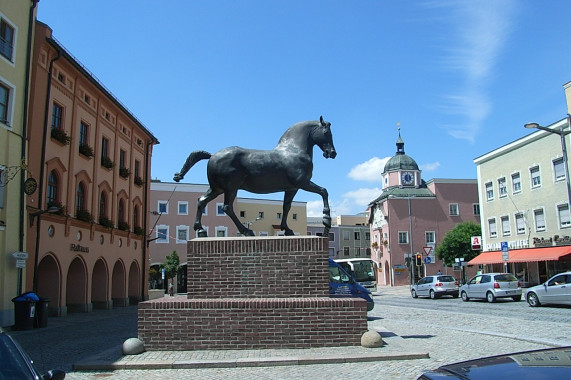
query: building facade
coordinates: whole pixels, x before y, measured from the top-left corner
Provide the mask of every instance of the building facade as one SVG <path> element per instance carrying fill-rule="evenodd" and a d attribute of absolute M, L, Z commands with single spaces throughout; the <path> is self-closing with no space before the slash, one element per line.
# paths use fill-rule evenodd
<path fill-rule="evenodd" d="M 24 186 L 27 175 L 26 169 L 27 161 L 25 154 L 26 150 L 26 121 L 28 113 L 28 83 L 30 68 L 31 43 L 33 38 L 33 30 L 37 1 L 20 1 L 0 0 L 0 258 L 0 327 L 14 324 L 14 306 L 11 299 L 22 292 L 25 260 L 27 248 L 25 239 L 27 218 L 23 212 L 25 199 L 24 190 L 31 191 L 34 183 L 30 181 Z"/>
<path fill-rule="evenodd" d="M 565 118 L 545 127 L 556 132 L 539 130 L 476 158 L 477 171 L 481 210 L 483 251 L 481 255 L 473 259 L 470 263 L 480 265 L 489 271 L 508 270 L 518 276 L 525 286 L 534 285 L 544 281 L 552 275 L 571 268 L 571 221 L 569 209 L 568 177 L 569 173 L 565 167 L 560 132 L 569 145 L 569 118 Z M 501 244 L 506 243 L 508 247 L 508 260 L 502 259 Z M 564 86 L 569 106 L 569 83 Z"/>
<path fill-rule="evenodd" d="M 148 257 L 144 233 L 148 227 L 149 183 L 152 148 L 158 141 L 149 130 L 58 42 L 53 38 L 51 28 L 40 22 L 36 22 L 32 64 L 33 68 L 30 95 L 30 115 L 27 127 L 29 147 L 29 175 L 37 181 L 38 189 L 26 198 L 26 213 L 31 217 L 28 227 L 27 244 L 30 257 L 26 270 L 25 288 L 49 299 L 49 315 L 62 316 L 74 311 L 87 312 L 95 308 L 109 308 L 139 301 L 147 297 Z"/>
<path fill-rule="evenodd" d="M 447 267 L 435 257 L 435 249 L 446 233 L 459 223 L 470 221 L 479 223 L 479 213 L 477 187 L 477 181 L 468 179 L 433 179 L 427 182 L 422 180 L 421 171 L 415 161 L 404 152 L 404 143 L 399 134 L 396 155 L 387 161 L 382 176 L 382 194 L 369 204 L 369 218 L 371 241 L 371 257 L 378 267 L 377 283 L 382 286 L 407 285 L 421 277 L 435 274 L 439 271 L 453 275 L 459 280 L 464 274 L 460 267 Z M 419 253 L 423 259 L 421 265 L 416 266 L 412 259 Z M 476 270 L 469 269 L 469 274 Z"/>

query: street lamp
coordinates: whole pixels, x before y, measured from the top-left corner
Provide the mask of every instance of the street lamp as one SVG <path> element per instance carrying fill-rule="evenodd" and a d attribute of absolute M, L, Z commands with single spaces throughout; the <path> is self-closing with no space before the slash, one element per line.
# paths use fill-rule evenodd
<path fill-rule="evenodd" d="M 571 126 L 571 116 L 569 113 L 567 116 L 567 124 L 561 125 L 560 130 L 552 129 L 541 126 L 537 123 L 528 123 L 524 125 L 525 128 L 532 129 L 539 129 L 551 133 L 557 134 L 560 136 L 563 158 L 565 174 L 568 200 L 568 211 L 571 216 L 571 187 L 569 175 L 568 162 L 567 151 L 566 147 L 565 136 L 571 133 L 571 130 L 568 131 L 564 131 L 565 126 Z"/>
<path fill-rule="evenodd" d="M 42 210 L 32 213 L 29 214 L 30 222 L 29 220 L 30 226 L 30 228 L 33 227 L 35 217 L 39 217 L 41 215 L 45 213 L 56 213 L 60 211 L 60 208 L 56 206 L 51 206 L 46 210 Z"/>
<path fill-rule="evenodd" d="M 254 222 L 262 219 L 261 217 L 258 217 L 254 220 L 253 220 L 245 222 L 247 228 L 250 229 L 251 224 L 254 223 Z"/>

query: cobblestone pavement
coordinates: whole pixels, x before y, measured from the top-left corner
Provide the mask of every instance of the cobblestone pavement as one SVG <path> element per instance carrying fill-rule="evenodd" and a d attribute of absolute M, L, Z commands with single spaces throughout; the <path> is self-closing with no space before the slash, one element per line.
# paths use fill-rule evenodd
<path fill-rule="evenodd" d="M 167 379 L 216 379 L 239 378 L 262 379 L 318 379 L 341 378 L 392 379 L 415 379 L 423 372 L 448 363 L 490 355 L 556 346 L 571 346 L 571 308 L 556 309 L 552 321 L 537 321 L 532 317 L 544 309 L 533 309 L 531 316 L 518 317 L 510 316 L 515 307 L 527 307 L 524 303 L 509 305 L 510 312 L 501 313 L 501 304 L 494 314 L 464 312 L 461 307 L 451 307 L 453 300 L 442 299 L 440 304 L 427 299 L 421 308 L 410 304 L 409 287 L 384 288 L 375 298 L 376 307 L 369 315 L 369 328 L 380 332 L 386 345 L 381 348 L 346 347 L 308 350 L 270 350 L 216 351 L 148 353 L 143 356 L 121 357 L 120 345 L 126 338 L 136 336 L 136 308 L 132 307 L 101 312 L 50 319 L 48 328 L 14 333 L 15 338 L 20 341 L 36 362 L 46 361 L 52 364 L 64 363 L 63 368 L 70 372 L 70 364 L 101 360 L 105 362 L 125 363 L 140 361 L 143 369 L 122 369 L 110 371 L 71 371 L 65 379 L 139 379 L 143 377 Z M 232 368 L 154 369 L 157 364 L 178 360 L 182 363 L 189 358 L 193 360 L 217 361 L 222 364 L 237 360 L 249 361 L 248 367 L 236 366 Z M 382 355 L 417 353 L 428 352 L 429 358 L 402 360 L 392 360 Z M 303 357 L 339 360 L 337 364 L 322 364 L 300 365 L 298 359 Z M 348 358 L 361 355 L 379 356 L 371 361 L 349 362 Z M 482 310 L 491 305 L 486 303 L 460 304 Z M 61 346 L 49 341 L 60 335 Z M 264 361 L 266 367 L 256 367 L 255 360 Z M 120 333 L 114 332 L 110 326 L 119 327 Z M 68 318 L 68 325 L 56 320 Z M 275 358 L 274 366 L 267 358 Z M 296 365 L 285 365 L 287 360 Z M 78 344 L 70 343 L 68 336 Z"/>

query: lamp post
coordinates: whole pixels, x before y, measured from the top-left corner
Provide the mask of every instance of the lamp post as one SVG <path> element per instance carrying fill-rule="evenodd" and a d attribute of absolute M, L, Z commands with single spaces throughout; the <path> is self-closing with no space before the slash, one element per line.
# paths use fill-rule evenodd
<path fill-rule="evenodd" d="M 552 129 L 541 126 L 537 123 L 528 123 L 524 125 L 525 128 L 532 129 L 539 129 L 551 133 L 557 134 L 560 136 L 563 158 L 566 182 L 567 191 L 568 211 L 571 217 L 571 185 L 569 176 L 568 159 L 565 138 L 565 136 L 571 133 L 571 130 L 563 131 L 566 125 L 571 127 L 571 116 L 569 113 L 567 116 L 567 124 L 562 125 L 559 130 L 555 129 Z"/>

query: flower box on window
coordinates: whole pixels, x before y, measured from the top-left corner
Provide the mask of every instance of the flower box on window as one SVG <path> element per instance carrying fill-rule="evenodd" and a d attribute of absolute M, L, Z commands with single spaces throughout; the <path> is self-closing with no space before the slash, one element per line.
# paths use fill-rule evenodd
<path fill-rule="evenodd" d="M 125 168 L 126 167 L 121 167 L 119 170 L 119 175 L 124 178 L 128 178 L 130 174 L 130 173 L 129 169 Z"/>
<path fill-rule="evenodd" d="M 144 231 L 141 227 L 137 226 L 135 226 L 133 232 L 137 235 L 142 236 L 144 235 Z"/>
<path fill-rule="evenodd" d="M 49 209 L 53 207 L 56 207 L 60 210 L 56 212 L 50 212 L 51 214 L 60 215 L 64 215 L 66 212 L 66 208 L 58 201 L 51 201 L 47 202 L 47 209 Z"/>
<path fill-rule="evenodd" d="M 67 135 L 67 133 L 61 128 L 52 128 L 51 131 L 51 137 L 55 140 L 59 142 L 64 145 L 69 145 L 71 140 L 71 137 Z"/>
<path fill-rule="evenodd" d="M 79 209 L 81 210 L 77 210 L 76 214 L 76 218 L 79 220 L 86 222 L 93 222 L 93 220 L 92 216 L 89 211 L 88 211 L 84 209 Z"/>
<path fill-rule="evenodd" d="M 119 221 L 118 224 L 118 229 L 122 231 L 128 231 L 130 227 L 128 223 L 124 221 Z"/>
<path fill-rule="evenodd" d="M 108 169 L 112 169 L 114 165 L 113 161 L 107 156 L 103 156 L 102 158 L 101 156 L 101 166 L 102 166 Z"/>
<path fill-rule="evenodd" d="M 104 216 L 100 216 L 99 219 L 99 224 L 104 227 L 109 228 L 114 228 L 114 224 L 111 220 Z"/>
<path fill-rule="evenodd" d="M 142 186 L 144 183 L 144 182 L 141 177 L 137 176 L 134 179 L 134 184 L 138 186 Z"/>
<path fill-rule="evenodd" d="M 93 154 L 93 149 L 87 144 L 80 144 L 79 147 L 79 153 L 89 158 L 93 157 L 94 153 Z"/>

